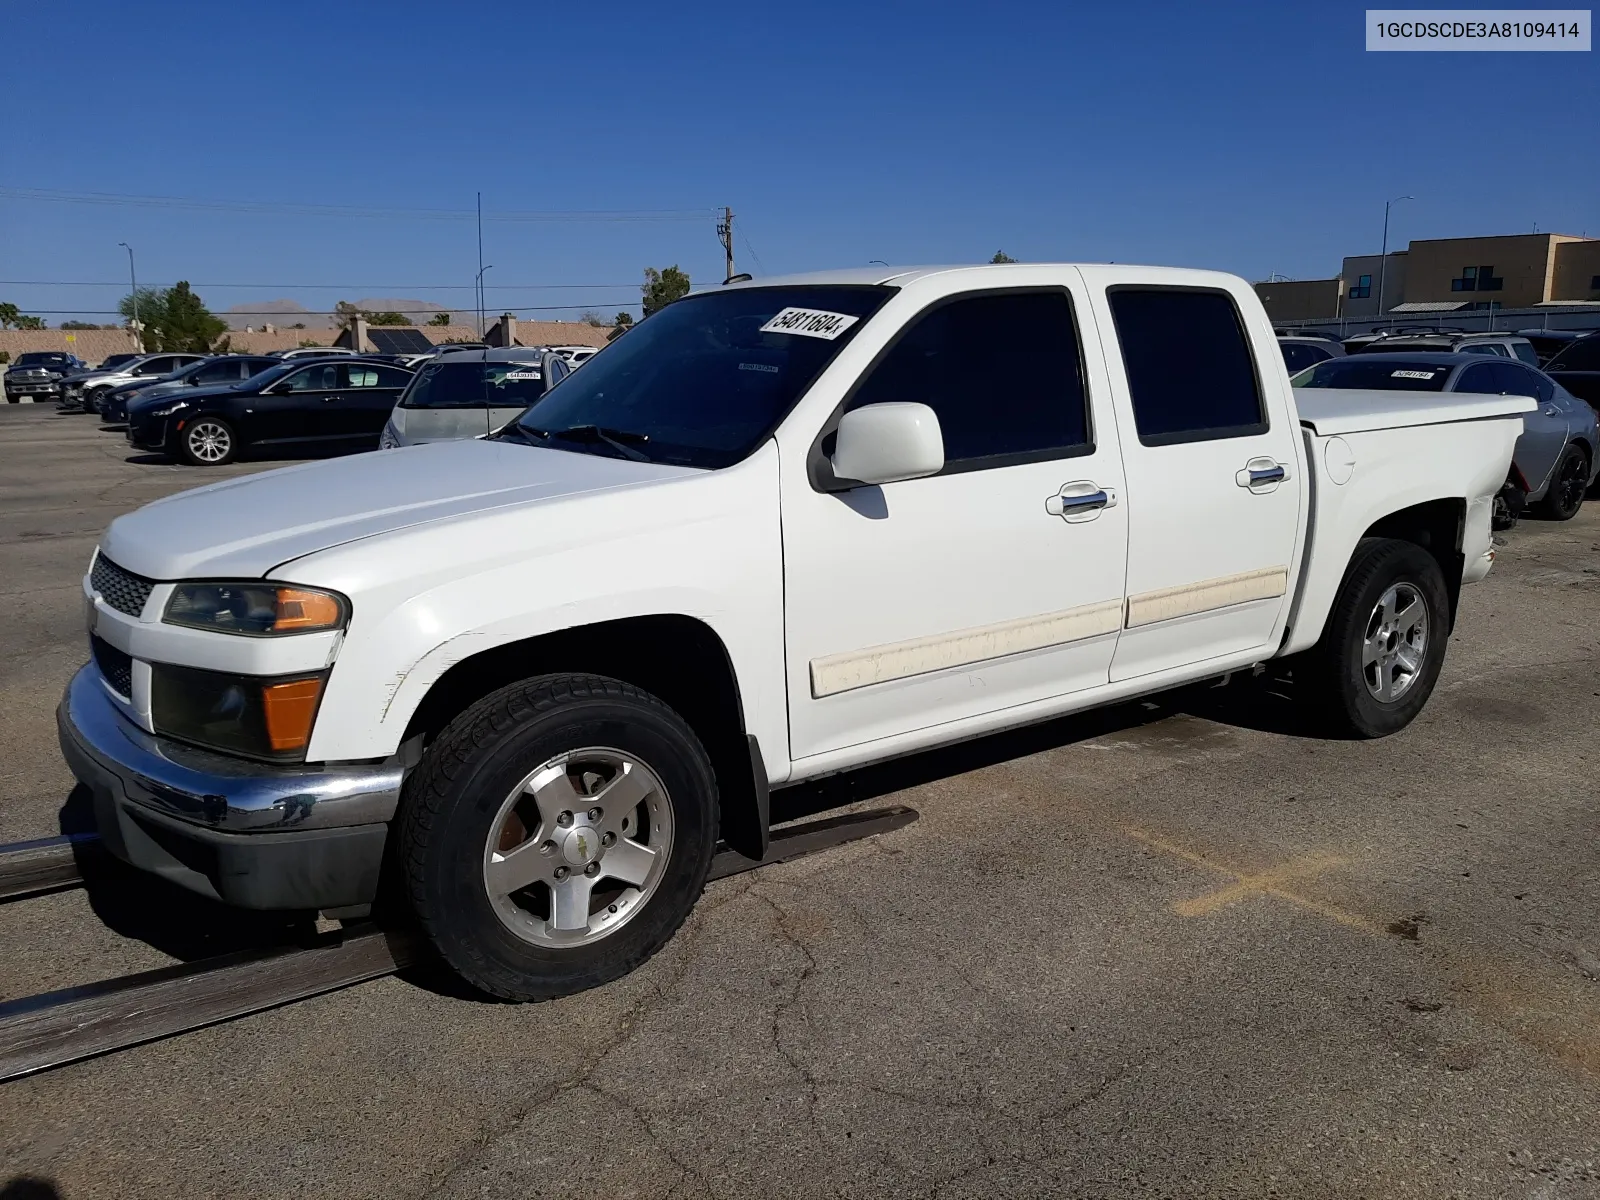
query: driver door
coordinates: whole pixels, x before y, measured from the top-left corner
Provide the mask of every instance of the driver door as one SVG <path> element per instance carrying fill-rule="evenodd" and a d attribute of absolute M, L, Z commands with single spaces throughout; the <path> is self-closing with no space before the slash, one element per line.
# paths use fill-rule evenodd
<path fill-rule="evenodd" d="M 310 441 L 322 436 L 322 407 L 327 398 L 338 395 L 340 364 L 319 362 L 308 366 L 279 380 L 247 410 L 248 440 L 260 443 L 289 443 Z"/>

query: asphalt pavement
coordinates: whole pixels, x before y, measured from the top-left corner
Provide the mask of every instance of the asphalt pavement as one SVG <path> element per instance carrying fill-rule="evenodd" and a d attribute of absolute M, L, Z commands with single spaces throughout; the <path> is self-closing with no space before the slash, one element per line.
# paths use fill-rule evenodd
<path fill-rule="evenodd" d="M 1319 740 L 1271 686 L 1202 687 L 928 754 L 776 796 L 782 817 L 845 804 L 909 803 L 923 816 L 906 830 L 713 884 L 675 941 L 634 976 L 584 995 L 530 1007 L 487 1003 L 422 970 L 0 1086 L 0 1197 L 184 1196 L 451 1197 L 1309 1196 L 1600 1197 L 1600 878 L 1595 869 L 1594 731 L 1600 711 L 1600 502 L 1564 525 L 1528 520 L 1510 534 L 1491 579 L 1467 590 L 1438 691 L 1410 730 L 1377 743 Z M 79 582 L 101 528 L 118 513 L 192 485 L 276 464 L 198 470 L 153 462 L 89 419 L 35 406 L 0 409 L 0 671 L 0 842 L 74 829 L 85 817 L 55 744 L 53 706 L 85 654 Z M 0 1001 L 298 934 L 293 921 L 237 914 L 116 871 L 89 888 L 0 905 Z"/>

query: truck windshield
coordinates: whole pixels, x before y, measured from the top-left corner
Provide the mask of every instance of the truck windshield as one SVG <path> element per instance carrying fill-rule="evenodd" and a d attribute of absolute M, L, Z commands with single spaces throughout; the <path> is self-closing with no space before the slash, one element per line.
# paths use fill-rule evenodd
<path fill-rule="evenodd" d="M 1348 357 L 1333 359 L 1316 364 L 1300 372 L 1291 379 L 1291 386 L 1305 388 L 1441 391 L 1454 364 L 1447 365 L 1434 362 Z"/>
<path fill-rule="evenodd" d="M 652 315 L 563 382 L 498 435 L 565 450 L 643 458 L 652 461 L 713 469 L 737 463 L 765 441 L 807 388 L 893 292 L 882 286 L 739 287 L 687 297 Z"/>

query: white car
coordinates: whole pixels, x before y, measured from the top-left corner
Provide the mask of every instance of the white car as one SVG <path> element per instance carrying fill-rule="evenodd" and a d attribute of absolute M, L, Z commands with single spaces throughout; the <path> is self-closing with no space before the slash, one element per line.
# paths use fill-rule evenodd
<path fill-rule="evenodd" d="M 709 288 L 662 309 L 492 437 L 412 447 L 236 478 L 150 504 L 111 523 L 84 579 L 92 661 L 72 679 L 59 710 L 60 743 L 73 773 L 92 790 L 104 843 L 125 861 L 233 905 L 360 913 L 373 903 L 387 854 L 405 899 L 445 961 L 484 993 L 522 1000 L 572 993 L 627 973 L 670 939 L 699 897 L 720 837 L 753 859 L 765 853 L 770 790 L 913 751 L 1295 657 L 1295 685 L 1333 729 L 1373 738 L 1404 728 L 1425 705 L 1440 670 L 1462 587 L 1492 568 L 1491 509 L 1532 401 L 1518 396 L 1292 390 L 1269 321 L 1249 284 L 1226 273 L 1130 266 L 1016 265 L 827 273 Z M 1002 342 L 1005 356 L 972 355 L 970 346 Z"/>
<path fill-rule="evenodd" d="M 573 366 L 581 365 L 598 352 L 598 348 L 590 346 L 558 346 L 550 348 Z"/>

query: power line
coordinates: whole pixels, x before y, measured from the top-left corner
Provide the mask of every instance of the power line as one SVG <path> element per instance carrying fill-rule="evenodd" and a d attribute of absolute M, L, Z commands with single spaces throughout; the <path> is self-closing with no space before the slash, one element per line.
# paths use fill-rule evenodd
<path fill-rule="evenodd" d="M 370 207 L 255 201 L 221 201 L 192 198 L 8 187 L 0 187 L 0 197 L 27 201 L 285 215 L 436 220 L 476 220 L 476 210 Z M 654 210 L 573 210 L 485 212 L 483 220 L 505 222 L 614 222 L 701 221 L 713 217 L 715 210 L 709 207 L 700 209 Z"/>
<path fill-rule="evenodd" d="M 326 316 L 343 315 L 337 310 L 318 310 L 296 309 L 289 311 L 250 310 L 229 310 L 212 314 L 219 317 L 258 316 L 281 318 L 300 318 L 306 316 Z M 509 311 L 513 313 L 543 311 L 582 311 L 594 308 L 596 304 L 570 305 L 514 306 L 507 308 L 499 305 L 493 306 L 500 312 Z M 45 310 L 29 308 L 27 314 L 42 316 L 75 316 L 106 315 L 125 316 L 118 310 Z M 452 309 L 429 308 L 425 309 L 384 309 L 378 311 L 399 313 L 405 315 L 419 315 L 434 316 L 442 312 L 454 312 Z M 626 304 L 621 307 L 638 307 Z"/>
<path fill-rule="evenodd" d="M 369 284 L 259 283 L 191 282 L 191 287 L 221 288 L 312 289 L 351 291 L 366 290 L 416 291 L 421 290 L 470 290 L 474 285 L 464 284 Z M 490 290 L 552 290 L 639 289 L 639 282 L 626 283 L 485 285 Z M 12 280 L 0 280 L 0 286 L 105 287 L 123 287 L 120 281 Z M 147 284 L 151 287 L 174 286 L 170 283 Z"/>

